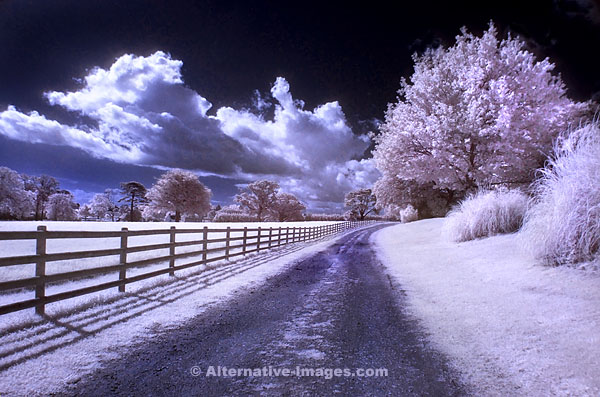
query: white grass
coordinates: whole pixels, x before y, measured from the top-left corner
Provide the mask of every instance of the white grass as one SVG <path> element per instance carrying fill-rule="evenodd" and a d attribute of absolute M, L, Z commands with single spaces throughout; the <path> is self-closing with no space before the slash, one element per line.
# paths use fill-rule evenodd
<path fill-rule="evenodd" d="M 447 215 L 444 225 L 444 234 L 452 241 L 460 242 L 501 234 L 516 232 L 521 227 L 528 203 L 528 196 L 518 190 L 500 191 L 480 191 L 463 201 Z"/>
<path fill-rule="evenodd" d="M 152 229 L 167 230 L 173 225 L 178 229 L 201 229 L 206 226 L 210 229 L 243 228 L 243 227 L 268 229 L 270 227 L 277 228 L 282 227 L 285 234 L 285 228 L 311 227 L 331 224 L 335 222 L 288 222 L 282 223 L 274 222 L 252 223 L 182 223 L 160 222 L 57 222 L 47 221 L 25 222 L 15 222 L 5 221 L 0 223 L 0 231 L 35 231 L 38 225 L 46 225 L 48 231 L 117 231 L 126 226 L 130 230 L 148 230 Z M 119 248 L 120 244 L 120 238 L 89 239 L 51 239 L 47 241 L 47 253 L 84 251 Z M 103 257 L 51 262 L 47 263 L 47 273 L 52 274 L 88 268 L 115 265 L 119 263 L 119 256 Z M 35 240 L 0 241 L 0 257 L 6 257 L 35 254 Z M 34 265 L 19 265 L 15 266 L 4 267 L 0 273 L 0 282 L 30 277 L 34 277 Z M 129 247 L 144 245 L 169 243 L 169 234 L 160 235 L 140 236 L 129 237 L 128 243 Z M 129 253 L 128 258 L 129 262 L 161 256 L 168 255 L 168 249 Z M 201 234 L 190 233 L 177 235 L 177 242 L 197 240 L 202 238 Z M 176 254 L 201 250 L 201 245 L 176 247 Z M 144 267 L 144 272 L 163 267 L 165 263 Z M 209 239 L 225 238 L 225 233 L 210 233 Z M 224 246 L 224 243 L 210 243 L 208 249 Z M 190 262 L 194 257 L 178 260 L 176 264 Z M 240 237 L 243 232 L 231 233 L 231 237 Z M 256 236 L 257 232 L 248 232 L 248 238 Z M 211 253 L 208 258 L 222 255 L 222 253 Z"/>
<path fill-rule="evenodd" d="M 524 230 L 527 237 L 527 244 L 537 257 L 551 264 L 570 264 L 595 261 L 597 266 L 600 256 L 600 129 L 597 122 L 582 128 L 559 140 L 555 149 L 555 157 L 551 159 L 541 178 L 536 185 L 536 200 L 527 215 Z"/>
<path fill-rule="evenodd" d="M 215 224 L 216 223 L 178 223 L 156 222 L 152 223 L 129 222 L 0 222 L 0 230 L 22 231 L 36 230 L 37 225 L 46 225 L 48 230 L 55 231 L 93 230 L 100 231 L 120 230 L 123 226 L 131 230 L 146 230 L 153 229 L 168 230 L 171 225 L 179 229 L 202 229 L 205 225 L 210 229 L 241 228 L 246 227 L 254 229 L 260 227 L 264 229 L 282 227 L 284 234 L 285 228 L 322 226 L 333 222 L 292 222 L 280 223 L 276 222 Z M 94 238 L 90 239 L 48 239 L 47 244 L 47 253 L 70 252 L 116 248 L 120 246 L 120 238 Z M 57 274 L 71 271 L 115 265 L 119 265 L 119 255 L 100 257 L 48 262 L 46 266 L 46 274 Z M 73 280 L 47 283 L 46 288 L 46 296 L 118 280 L 118 272 L 114 271 L 110 273 Z M 8 256 L 29 255 L 35 253 L 35 240 L 11 241 L 0 241 L 0 257 Z M 35 273 L 35 264 L 28 264 L 3 267 L 0 273 L 0 282 L 33 277 Z M 0 306 L 34 298 L 34 290 L 30 289 L 19 289 L 0 293 Z M 169 242 L 169 234 L 162 235 L 136 236 L 129 238 L 128 247 L 164 243 Z M 127 278 L 167 268 L 169 265 L 168 260 L 141 267 L 127 269 Z M 169 255 L 169 249 L 161 249 L 128 254 L 127 258 L 128 262 Z M 184 241 L 201 240 L 202 234 L 190 233 L 177 235 L 176 241 Z M 176 247 L 175 254 L 203 250 L 203 245 L 192 245 L 190 246 Z M 203 259 L 201 254 L 177 259 L 175 265 L 180 265 Z M 226 233 L 209 233 L 209 239 L 225 238 Z M 223 255 L 222 250 L 206 255 L 209 260 Z M 208 243 L 208 249 L 224 247 L 225 243 Z M 231 233 L 231 237 L 241 237 L 243 232 Z M 231 254 L 241 252 L 241 248 L 231 249 Z M 268 243 L 261 243 L 261 249 L 268 249 Z M 257 235 L 257 231 L 246 234 L 251 238 Z M 266 240 L 264 231 L 261 242 Z M 240 244 L 240 241 L 232 243 L 232 246 Z M 278 230 L 273 232 L 274 237 L 278 234 Z M 250 244 L 257 240 L 249 240 Z"/>
<path fill-rule="evenodd" d="M 458 370 L 474 395 L 491 396 L 599 396 L 600 389 L 600 274 L 566 267 L 547 267 L 537 262 L 529 252 L 520 246 L 520 234 L 503 235 L 455 244 L 444 239 L 441 233 L 442 219 L 430 219 L 386 228 L 373 235 L 379 256 L 392 278 L 407 295 L 409 312 L 420 319 L 435 345 L 450 358 L 452 366 Z"/>
<path fill-rule="evenodd" d="M 176 277 L 159 277 L 128 285 L 126 293 L 118 293 L 116 289 L 47 305 L 47 320 L 36 316 L 31 309 L 2 316 L 0 326 L 0 396 L 44 396 L 59 392 L 67 384 L 77 382 L 109 360 L 119 358 L 132 344 L 150 339 L 158 332 L 165 332 L 217 304 L 225 303 L 236 294 L 259 287 L 269 278 L 287 269 L 300 259 L 325 248 L 335 241 L 338 236 L 308 245 L 304 243 L 292 244 L 232 263 L 225 261 L 178 272 Z M 181 227 L 195 227 L 199 224 L 185 225 Z M 121 227 L 119 223 L 107 227 Z"/>

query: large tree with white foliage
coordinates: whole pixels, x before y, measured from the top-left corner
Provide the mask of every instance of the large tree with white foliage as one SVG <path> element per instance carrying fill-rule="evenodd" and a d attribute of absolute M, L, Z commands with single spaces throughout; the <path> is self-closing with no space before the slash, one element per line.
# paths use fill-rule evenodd
<path fill-rule="evenodd" d="M 241 209 L 251 214 L 256 216 L 259 222 L 266 220 L 273 211 L 277 198 L 280 187 L 277 182 L 266 180 L 260 180 L 248 184 L 244 190 L 235 196 L 234 200 L 239 204 Z"/>
<path fill-rule="evenodd" d="M 109 216 L 111 221 L 115 221 L 115 217 L 119 214 L 119 208 L 115 201 L 114 195 L 114 191 L 111 189 L 106 189 L 104 193 L 95 194 L 89 204 L 91 213 L 100 219 L 102 219 Z"/>
<path fill-rule="evenodd" d="M 26 190 L 23 176 L 11 169 L 6 167 L 0 167 L 0 219 L 21 219 L 28 216 L 34 210 L 34 193 Z"/>
<path fill-rule="evenodd" d="M 35 197 L 35 220 L 43 220 L 46 216 L 46 205 L 50 196 L 58 192 L 59 190 L 59 182 L 53 177 L 46 175 L 37 176 L 27 177 L 25 181 L 25 188 L 33 193 Z"/>
<path fill-rule="evenodd" d="M 305 205 L 299 201 L 297 197 L 289 193 L 281 192 L 276 195 L 276 199 L 273 206 L 272 211 L 275 219 L 280 222 L 303 220 L 303 213 L 306 209 Z"/>
<path fill-rule="evenodd" d="M 66 191 L 60 191 L 49 196 L 46 207 L 47 211 L 48 219 L 56 221 L 70 221 L 77 220 L 77 213 L 78 205 L 73 200 L 73 195 Z"/>
<path fill-rule="evenodd" d="M 529 183 L 551 149 L 553 141 L 559 133 L 578 123 L 590 111 L 591 103 L 575 103 L 566 96 L 566 89 L 559 76 L 552 73 L 554 66 L 548 59 L 538 61 L 532 53 L 526 50 L 524 41 L 511 37 L 500 40 L 496 28 L 491 23 L 489 28 L 480 38 L 463 29 L 452 47 L 431 49 L 420 55 L 414 55 L 414 73 L 409 81 L 403 79 L 397 103 L 390 104 L 376 141 L 375 160 L 386 181 L 409 180 L 424 184 L 433 183 L 436 188 L 458 196 L 486 185 Z"/>
<path fill-rule="evenodd" d="M 159 213 L 166 212 L 170 212 L 174 213 L 176 222 L 180 222 L 182 215 L 195 215 L 203 218 L 211 209 L 210 202 L 211 194 L 211 190 L 201 183 L 197 175 L 192 172 L 179 169 L 174 169 L 163 174 L 149 190 L 146 196 L 149 201 L 147 212 L 152 211 Z"/>
<path fill-rule="evenodd" d="M 371 189 L 359 189 L 346 194 L 344 204 L 349 210 L 349 218 L 355 218 L 362 221 L 368 215 L 373 212 L 377 212 L 377 200 Z"/>

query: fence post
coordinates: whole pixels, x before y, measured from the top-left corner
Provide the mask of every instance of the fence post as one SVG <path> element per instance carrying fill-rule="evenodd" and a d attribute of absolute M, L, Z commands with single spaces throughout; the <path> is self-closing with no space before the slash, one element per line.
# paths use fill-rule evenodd
<path fill-rule="evenodd" d="M 271 248 L 272 244 L 272 237 L 273 229 L 271 226 L 269 229 L 269 237 L 268 248 Z"/>
<path fill-rule="evenodd" d="M 258 229 L 257 240 L 257 252 L 260 252 L 260 248 L 261 232 L 261 228 L 259 225 Z"/>
<path fill-rule="evenodd" d="M 202 260 L 205 265 L 207 261 L 208 239 L 208 228 L 206 225 L 203 229 L 203 249 Z"/>
<path fill-rule="evenodd" d="M 230 249 L 230 240 L 231 234 L 230 229 L 231 229 L 228 225 L 226 235 L 226 240 L 225 255 L 226 259 L 229 259 Z"/>
<path fill-rule="evenodd" d="M 36 272 L 37 282 L 35 292 L 35 298 L 40 300 L 40 302 L 35 309 L 37 315 L 45 315 L 45 306 L 44 302 L 45 294 L 45 273 L 46 261 L 45 257 L 46 253 L 46 238 L 47 240 L 46 231 L 47 233 L 46 226 L 40 226 L 37 227 L 36 248 L 36 255 L 39 257 L 36 261 Z"/>
<path fill-rule="evenodd" d="M 286 241 L 285 243 L 286 245 L 289 244 L 289 228 L 290 230 L 289 226 L 287 227 L 286 228 Z"/>
<path fill-rule="evenodd" d="M 297 227 L 293 227 L 292 230 L 292 243 L 294 243 L 295 242 L 296 228 Z"/>
<path fill-rule="evenodd" d="M 176 230 L 175 226 L 171 226 L 170 229 L 170 238 L 169 257 L 170 255 L 169 264 L 170 269 L 174 269 L 175 265 L 175 257 L 174 259 L 175 252 L 175 244 Z M 174 276 L 174 270 L 173 270 L 169 272 L 169 276 Z"/>
<path fill-rule="evenodd" d="M 247 245 L 247 227 L 244 227 L 243 236 L 242 252 L 244 256 L 246 255 Z"/>
<path fill-rule="evenodd" d="M 127 251 L 128 237 L 128 228 L 121 228 L 120 257 L 120 261 L 121 269 L 119 273 L 119 280 L 123 282 L 126 278 Z M 119 292 L 125 292 L 125 283 L 121 283 L 123 284 L 119 284 L 118 289 Z"/>
<path fill-rule="evenodd" d="M 282 244 L 282 228 L 280 225 L 278 232 L 278 240 L 277 247 L 281 246 Z"/>

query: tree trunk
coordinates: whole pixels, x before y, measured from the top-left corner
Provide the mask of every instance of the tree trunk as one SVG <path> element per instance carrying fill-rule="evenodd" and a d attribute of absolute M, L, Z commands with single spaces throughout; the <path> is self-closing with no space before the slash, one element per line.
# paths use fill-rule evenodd
<path fill-rule="evenodd" d="M 37 221 L 42 220 L 40 215 L 41 203 L 40 198 L 36 199 L 35 219 Z"/>
<path fill-rule="evenodd" d="M 129 221 L 133 221 L 134 202 L 135 194 L 135 193 L 132 193 L 131 202 L 130 210 L 130 214 Z"/>
<path fill-rule="evenodd" d="M 180 211 L 176 211 L 175 216 L 175 222 L 180 222 L 181 216 L 181 215 Z"/>

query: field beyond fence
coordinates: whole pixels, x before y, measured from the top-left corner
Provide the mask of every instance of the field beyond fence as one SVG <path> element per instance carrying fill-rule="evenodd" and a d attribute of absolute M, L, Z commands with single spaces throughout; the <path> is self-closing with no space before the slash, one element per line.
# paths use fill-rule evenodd
<path fill-rule="evenodd" d="M 177 229 L 174 225 L 168 229 L 144 230 L 130 230 L 123 228 L 119 231 L 52 231 L 41 225 L 34 231 L 0 231 L 0 241 L 12 244 L 25 241 L 35 244 L 34 254 L 15 256 L 0 256 L 0 267 L 13 269 L 13 274 L 22 276 L 24 267 L 30 266 L 31 277 L 14 277 L 6 281 L 0 281 L 0 294 L 19 289 L 32 290 L 35 297 L 0 306 L 0 315 L 35 307 L 36 313 L 43 315 L 47 304 L 112 288 L 124 293 L 127 284 L 166 274 L 174 276 L 176 271 L 262 251 L 288 244 L 313 240 L 371 223 L 374 221 L 341 222 L 318 226 L 298 227 L 299 226 L 225 228 Z M 90 279 L 107 274 L 115 274 L 117 279 L 51 294 L 46 293 L 48 286 L 80 279 Z M 67 241 L 69 246 L 84 247 L 84 250 L 65 252 L 61 250 L 49 250 L 49 242 Z M 48 271 L 49 263 L 66 263 L 66 271 Z M 72 261 L 84 262 L 78 270 L 72 270 Z M 91 258 L 101 258 L 102 266 L 95 265 Z M 112 245 L 114 247 L 103 249 L 86 249 L 91 247 L 103 247 Z M 11 271 L 4 272 L 10 276 Z"/>

